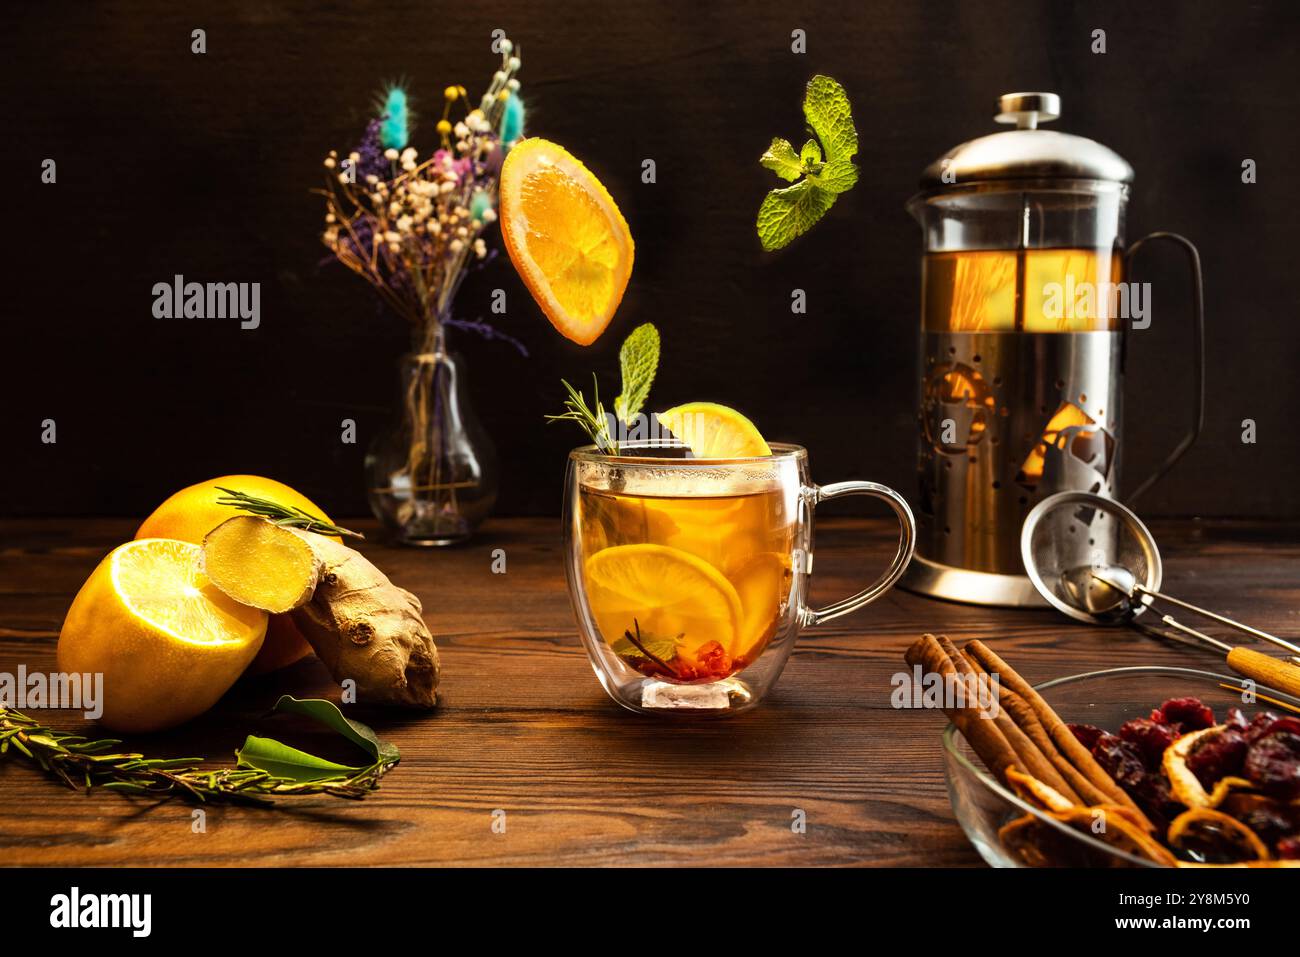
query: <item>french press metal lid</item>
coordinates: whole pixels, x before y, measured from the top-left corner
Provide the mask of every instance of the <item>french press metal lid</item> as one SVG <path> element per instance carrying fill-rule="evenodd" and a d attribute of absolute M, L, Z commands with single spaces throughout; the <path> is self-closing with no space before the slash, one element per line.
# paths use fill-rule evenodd
<path fill-rule="evenodd" d="M 1058 94 L 1041 92 L 1020 92 L 1002 95 L 999 99 L 995 122 L 1014 125 L 1015 129 L 982 136 L 954 147 L 927 167 L 921 178 L 922 190 L 1001 181 L 1068 179 L 1131 184 L 1135 174 L 1129 163 L 1108 147 L 1082 136 L 1040 129 L 1040 125 L 1060 118 L 1061 102 Z"/>

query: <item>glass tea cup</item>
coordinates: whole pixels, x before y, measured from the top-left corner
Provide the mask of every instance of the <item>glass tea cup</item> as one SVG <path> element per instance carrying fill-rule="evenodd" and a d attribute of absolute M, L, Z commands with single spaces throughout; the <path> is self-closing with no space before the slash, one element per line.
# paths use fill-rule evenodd
<path fill-rule="evenodd" d="M 770 457 L 703 459 L 608 455 L 589 445 L 569 454 L 564 505 L 566 575 L 579 631 L 597 678 L 613 700 L 634 711 L 657 714 L 732 714 L 754 706 L 777 681 L 800 630 L 866 606 L 890 589 L 906 568 L 914 550 L 915 522 L 906 501 L 891 488 L 859 480 L 818 487 L 809 480 L 807 450 L 795 445 L 773 444 Z M 874 496 L 891 506 L 900 524 L 899 546 L 887 570 L 872 584 L 850 597 L 816 610 L 805 603 L 812 563 L 813 513 L 818 503 L 848 495 Z"/>

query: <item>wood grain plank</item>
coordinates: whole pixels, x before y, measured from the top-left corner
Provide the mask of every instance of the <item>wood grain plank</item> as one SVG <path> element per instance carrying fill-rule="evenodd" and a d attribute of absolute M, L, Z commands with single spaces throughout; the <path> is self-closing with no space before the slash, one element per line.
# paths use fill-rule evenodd
<path fill-rule="evenodd" d="M 375 796 L 359 804 L 314 797 L 282 803 L 275 809 L 209 808 L 206 833 L 193 833 L 190 806 L 72 793 L 13 761 L 0 764 L 0 863 L 30 865 L 682 865 L 975 865 L 980 861 L 951 816 L 943 776 L 937 714 L 890 708 L 890 676 L 901 669 L 902 651 L 922 630 L 990 641 L 1032 681 L 1127 663 L 1215 664 L 1212 657 L 1123 630 L 1073 624 L 1048 611 L 970 608 L 895 591 L 865 611 L 804 633 L 777 688 L 758 709 L 727 721 L 667 724 L 623 711 L 605 698 L 576 639 L 564 581 L 556 520 L 496 520 L 469 546 L 435 553 L 398 549 L 367 541 L 362 550 L 423 600 L 445 664 L 442 705 L 428 717 L 357 711 L 402 749 L 403 760 Z M 1300 631 L 1300 535 L 1296 526 L 1168 521 L 1154 526 L 1166 557 L 1167 590 L 1287 636 Z M 58 629 L 71 596 L 101 557 L 134 529 L 118 519 L 0 521 L 0 670 L 52 669 Z M 213 711 L 182 729 L 131 741 L 152 754 L 229 756 L 247 733 L 284 734 L 309 748 L 329 741 L 299 725 L 261 717 L 279 694 L 336 696 L 325 669 L 313 658 L 278 674 L 240 683 Z M 893 536 L 886 522 L 839 518 L 819 527 L 815 602 L 849 593 L 889 557 Z M 491 553 L 498 546 L 507 551 L 507 574 L 491 574 Z M 51 711 L 54 724 L 81 728 L 80 715 Z M 505 811 L 506 833 L 493 833 L 493 811 Z M 806 814 L 806 833 L 790 828 L 796 809 Z"/>

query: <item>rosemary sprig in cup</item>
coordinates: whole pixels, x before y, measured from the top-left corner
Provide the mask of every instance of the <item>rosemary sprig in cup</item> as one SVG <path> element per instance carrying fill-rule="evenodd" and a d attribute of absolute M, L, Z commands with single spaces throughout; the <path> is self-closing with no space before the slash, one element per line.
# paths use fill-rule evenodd
<path fill-rule="evenodd" d="M 569 394 L 563 404 L 566 411 L 560 414 L 544 416 L 548 422 L 568 420 L 576 422 L 587 434 L 600 451 L 612 455 L 618 454 L 619 448 L 616 440 L 610 433 L 609 420 L 599 396 L 599 388 L 594 372 L 593 381 L 594 409 L 590 406 L 582 393 L 565 380 L 560 381 Z"/>
<path fill-rule="evenodd" d="M 608 414 L 600 399 L 597 376 L 593 373 L 593 409 L 583 394 L 562 378 L 561 382 L 569 396 L 563 403 L 565 411 L 557 415 L 545 415 L 548 422 L 567 420 L 577 422 L 601 452 L 617 456 L 621 449 L 618 438 L 612 433 L 619 422 L 629 424 L 641 411 L 647 398 L 658 368 L 660 352 L 660 335 L 652 323 L 645 323 L 633 330 L 622 344 L 619 355 L 623 389 L 614 402 L 614 415 Z"/>

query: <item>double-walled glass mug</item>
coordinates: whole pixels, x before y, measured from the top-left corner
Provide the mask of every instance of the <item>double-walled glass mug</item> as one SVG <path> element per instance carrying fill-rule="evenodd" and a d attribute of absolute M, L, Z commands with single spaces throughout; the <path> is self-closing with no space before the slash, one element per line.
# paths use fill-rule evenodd
<path fill-rule="evenodd" d="M 706 459 L 606 455 L 591 446 L 572 451 L 568 462 L 564 514 L 567 579 L 580 634 L 599 682 L 616 702 L 634 711 L 658 714 L 734 714 L 753 706 L 770 690 L 783 670 L 799 630 L 861 608 L 885 593 L 903 573 L 913 553 L 916 526 L 906 501 L 890 488 L 861 480 L 818 487 L 809 480 L 807 451 L 800 446 L 773 444 L 770 457 Z M 812 561 L 814 509 L 820 502 L 853 494 L 879 498 L 891 506 L 900 524 L 899 546 L 886 572 L 861 592 L 823 608 L 809 608 L 805 602 Z"/>

